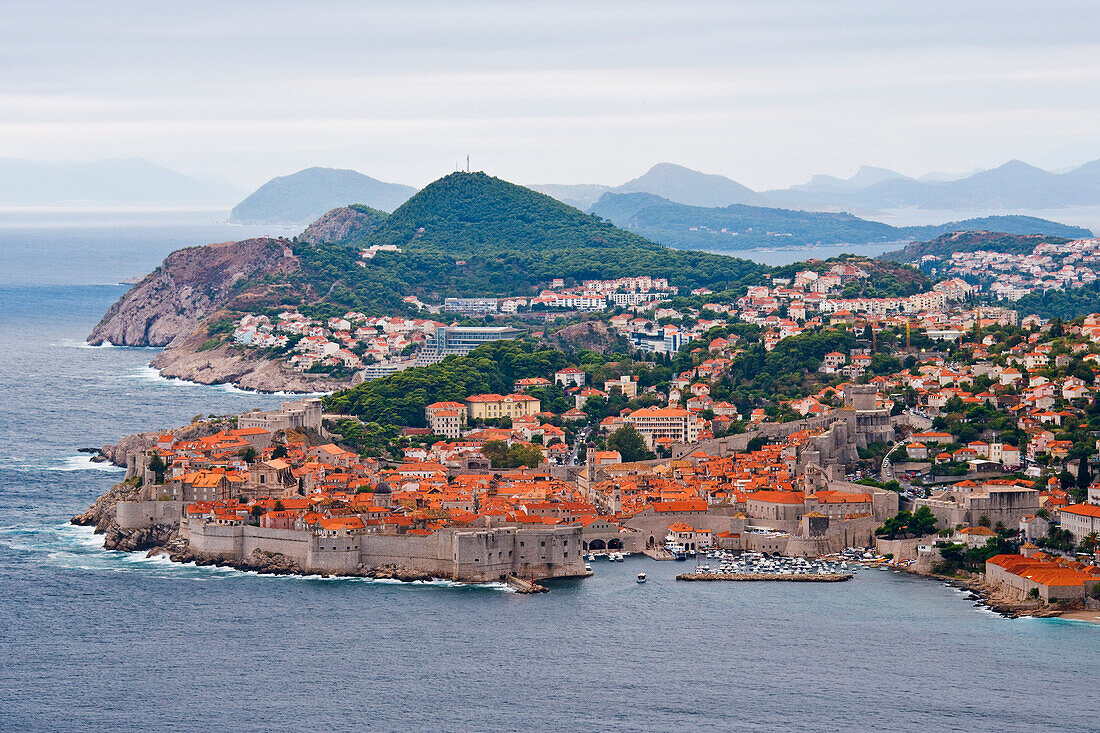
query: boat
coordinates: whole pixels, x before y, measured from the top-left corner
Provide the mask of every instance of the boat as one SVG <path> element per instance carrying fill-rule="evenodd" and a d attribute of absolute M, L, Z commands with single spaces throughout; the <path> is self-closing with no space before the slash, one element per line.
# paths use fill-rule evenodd
<path fill-rule="evenodd" d="M 640 583 L 645 583 L 647 579 L 647 575 L 643 572 L 639 572 L 637 576 L 637 582 Z"/>
<path fill-rule="evenodd" d="M 615 553 L 613 557 L 614 561 L 619 562 L 623 562 L 624 560 L 624 555 L 621 553 Z"/>
<path fill-rule="evenodd" d="M 584 567 L 585 573 L 589 573 L 593 572 L 591 564 L 585 563 Z"/>

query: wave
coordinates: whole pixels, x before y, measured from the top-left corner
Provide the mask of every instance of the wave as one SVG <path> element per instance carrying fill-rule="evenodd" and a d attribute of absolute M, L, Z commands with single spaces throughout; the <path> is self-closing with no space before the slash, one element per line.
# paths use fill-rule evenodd
<path fill-rule="evenodd" d="M 107 472 L 125 472 L 127 469 L 115 465 L 105 461 L 101 462 L 94 462 L 88 455 L 78 455 L 60 459 L 62 465 L 48 470 L 54 470 L 68 472 L 72 471 L 91 470 Z"/>
<path fill-rule="evenodd" d="M 138 350 L 148 350 L 153 351 L 158 350 L 162 347 L 146 346 L 136 346 L 116 345 L 108 341 L 95 345 L 90 344 L 82 340 L 66 340 L 59 343 L 64 348 L 90 349 L 94 350 L 115 349 Z"/>
<path fill-rule="evenodd" d="M 176 377 L 166 377 L 161 374 L 160 370 L 148 365 L 139 368 L 136 372 L 126 375 L 127 378 L 134 379 L 150 383 L 166 383 L 175 386 L 193 387 L 202 386 Z"/>
<path fill-rule="evenodd" d="M 242 388 L 228 383 L 210 385 L 189 381 L 181 378 L 164 376 L 159 369 L 147 365 L 126 376 L 131 379 L 136 379 L 150 383 L 164 383 L 179 386 L 209 389 L 225 393 L 244 396 L 300 398 L 315 396 L 322 396 L 329 393 L 321 392 L 307 393 L 279 391 L 269 392 Z"/>
<path fill-rule="evenodd" d="M 127 469 L 107 462 L 92 462 L 90 453 L 49 459 L 37 459 L 17 457 L 6 457 L 0 458 L 0 462 L 5 470 L 24 472 L 47 472 L 52 471 L 65 472 L 84 471 L 88 470 L 112 473 L 123 472 Z"/>
<path fill-rule="evenodd" d="M 280 391 L 268 392 L 243 388 L 228 383 L 215 385 L 203 385 L 226 393 L 253 396 L 292 397 L 293 398 L 318 397 L 323 396 L 330 393 L 324 392 L 315 392 L 309 393 Z"/>

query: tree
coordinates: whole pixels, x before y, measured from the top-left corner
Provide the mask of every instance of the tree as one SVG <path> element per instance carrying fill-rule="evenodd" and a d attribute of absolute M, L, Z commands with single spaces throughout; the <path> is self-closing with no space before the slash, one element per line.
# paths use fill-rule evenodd
<path fill-rule="evenodd" d="M 760 450 L 763 447 L 768 444 L 768 437 L 761 435 L 757 435 L 747 441 L 745 452 L 750 453 Z"/>
<path fill-rule="evenodd" d="M 542 451 L 538 447 L 515 443 L 509 447 L 505 441 L 495 440 L 484 442 L 481 450 L 482 454 L 489 459 L 493 468 L 516 468 L 522 466 L 533 468 L 537 467 L 542 461 L 543 457 Z"/>
<path fill-rule="evenodd" d="M 252 447 L 250 446 L 243 449 L 238 454 L 241 459 L 250 464 L 254 462 L 258 456 L 257 451 Z"/>
<path fill-rule="evenodd" d="M 1088 468 L 1088 463 L 1087 458 L 1081 457 L 1079 461 L 1078 471 L 1076 479 L 1076 485 L 1078 489 L 1086 489 L 1090 486 L 1092 479 L 1091 473 Z"/>
<path fill-rule="evenodd" d="M 937 521 L 928 506 L 920 506 L 913 514 L 908 524 L 908 531 L 915 536 L 923 536 L 932 534 L 936 531 Z"/>
<path fill-rule="evenodd" d="M 901 535 L 905 534 L 909 522 L 912 516 L 910 512 L 904 510 L 884 521 L 884 525 L 875 530 L 875 535 L 889 539 L 894 539 Z"/>
<path fill-rule="evenodd" d="M 922 506 L 914 513 L 904 510 L 899 512 L 893 517 L 887 519 L 884 524 L 875 531 L 876 536 L 892 539 L 911 537 L 918 537 L 933 534 L 936 530 L 937 520 L 928 507 Z"/>
<path fill-rule="evenodd" d="M 154 482 L 160 484 L 164 482 L 163 474 L 167 467 L 164 461 L 159 454 L 154 452 L 149 464 L 149 468 L 154 474 Z"/>
<path fill-rule="evenodd" d="M 614 450 L 619 452 L 624 462 L 632 462 L 646 459 L 652 457 L 643 437 L 634 426 L 629 424 L 621 427 L 611 434 L 607 440 L 607 446 L 609 450 Z"/>

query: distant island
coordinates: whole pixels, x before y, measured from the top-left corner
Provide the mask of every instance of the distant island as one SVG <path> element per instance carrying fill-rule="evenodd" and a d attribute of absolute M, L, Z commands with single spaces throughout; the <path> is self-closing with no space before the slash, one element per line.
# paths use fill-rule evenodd
<path fill-rule="evenodd" d="M 0 158 L 0 200 L 6 206 L 60 206 L 83 207 L 106 206 L 206 207 L 217 208 L 227 206 L 243 193 L 236 185 L 217 179 L 188 176 L 141 158 L 112 159 L 77 163 L 59 163 Z"/>
<path fill-rule="evenodd" d="M 1028 216 L 993 216 L 929 226 L 896 227 L 879 222 L 862 219 L 851 214 L 791 210 L 758 206 L 732 205 L 721 208 L 709 208 L 679 204 L 648 193 L 619 194 L 605 193 L 590 211 L 620 226 L 671 247 L 717 251 L 735 251 L 762 248 L 808 247 L 826 245 L 884 243 L 931 239 L 945 233 L 971 230 L 994 231 L 1012 234 L 1040 234 L 1076 238 L 1093 236 L 1090 230 Z"/>
<path fill-rule="evenodd" d="M 312 221 L 331 209 L 352 204 L 361 204 L 388 212 L 397 208 L 417 191 L 411 186 L 384 182 L 351 170 L 314 167 L 293 174 L 272 179 L 233 207 L 230 216 L 231 223 L 254 224 L 300 224 Z"/>

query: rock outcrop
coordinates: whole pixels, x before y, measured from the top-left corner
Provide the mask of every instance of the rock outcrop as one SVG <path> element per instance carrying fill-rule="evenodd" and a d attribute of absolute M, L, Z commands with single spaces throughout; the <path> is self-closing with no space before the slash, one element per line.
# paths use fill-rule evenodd
<path fill-rule="evenodd" d="M 314 244 L 330 243 L 343 241 L 351 234 L 364 235 L 377 227 L 387 216 L 384 212 L 361 205 L 340 207 L 330 210 L 308 226 L 299 237 L 300 240 Z"/>
<path fill-rule="evenodd" d="M 160 266 L 122 296 L 108 311 L 87 340 L 94 345 L 106 343 L 129 346 L 168 346 L 194 333 L 202 321 L 212 315 L 237 296 L 240 284 L 264 275 L 291 272 L 299 266 L 285 242 L 268 237 L 181 249 L 170 254 Z"/>
<path fill-rule="evenodd" d="M 105 530 L 104 549 L 132 552 L 148 550 L 155 548 L 163 547 L 176 537 L 178 533 L 178 527 L 173 525 L 155 524 L 148 527 L 125 529 L 119 526 L 116 522 L 112 521 Z"/>
<path fill-rule="evenodd" d="M 600 353 L 612 353 L 619 344 L 619 338 L 610 331 L 606 324 L 600 321 L 588 321 L 570 325 L 560 329 L 544 339 L 545 343 L 554 348 L 563 349 L 577 349 L 581 348 Z"/>
<path fill-rule="evenodd" d="M 312 375 L 294 371 L 285 367 L 282 362 L 266 358 L 260 353 L 226 345 L 206 350 L 198 350 L 203 335 L 197 334 L 176 344 L 157 355 L 152 364 L 165 377 L 182 379 L 202 384 L 232 384 L 240 388 L 266 392 L 287 392 L 310 393 L 328 392 L 349 386 L 349 382 L 339 382 L 320 375 Z"/>

